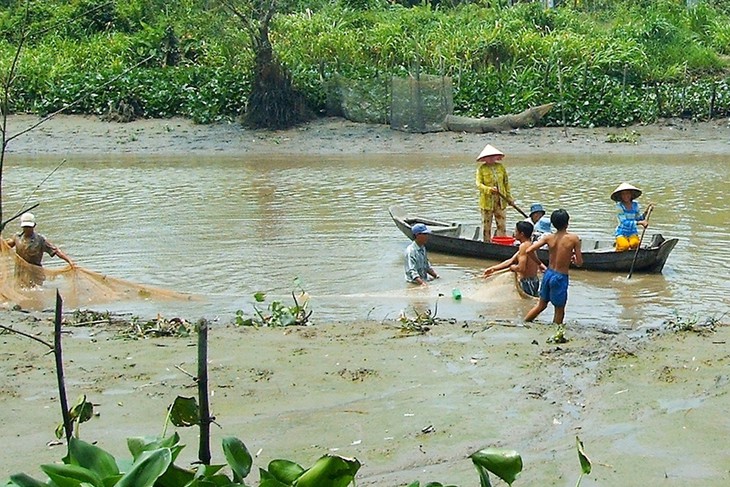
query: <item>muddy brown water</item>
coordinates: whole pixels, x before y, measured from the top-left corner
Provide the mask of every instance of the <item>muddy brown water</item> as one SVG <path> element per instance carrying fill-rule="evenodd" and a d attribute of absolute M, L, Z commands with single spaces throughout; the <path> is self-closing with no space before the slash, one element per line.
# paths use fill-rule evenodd
<path fill-rule="evenodd" d="M 25 202 L 42 204 L 35 210 L 39 231 L 60 246 L 82 266 L 122 279 L 202 295 L 203 303 L 111 303 L 101 308 L 141 315 L 157 313 L 231 320 L 239 308 L 250 314 L 253 292 L 266 291 L 270 298 L 290 302 L 289 292 L 301 285 L 312 297 L 313 321 L 395 318 L 401 310 L 438 305 L 438 316 L 462 319 L 520 319 L 530 304 L 513 296 L 500 299 L 505 284 L 484 283 L 473 277 L 492 262 L 431 253 L 431 260 L 444 278 L 428 291 L 414 292 L 403 279 L 403 251 L 409 242 L 392 224 L 387 207 L 397 203 L 412 212 L 441 219 L 477 224 L 479 217 L 474 179 L 475 164 L 467 157 L 362 155 L 357 156 L 145 157 L 134 156 L 70 157 L 52 174 L 62 159 L 11 157 L 4 172 L 4 218 L 17 212 Z M 587 239 L 609 239 L 616 223 L 610 192 L 623 180 L 644 189 L 641 204 L 656 203 L 647 237 L 656 232 L 680 240 L 661 275 L 635 274 L 629 282 L 624 275 L 581 271 L 573 272 L 566 320 L 588 325 L 633 328 L 656 325 L 673 316 L 704 319 L 728 312 L 730 256 L 730 219 L 726 199 L 730 177 L 730 157 L 683 154 L 674 156 L 511 157 L 506 161 L 516 203 L 526 211 L 532 202 L 540 202 L 550 211 L 561 206 L 571 213 L 570 229 Z M 477 288 L 482 297 L 491 285 L 495 288 L 488 299 L 469 299 Z M 451 288 L 464 289 L 465 300 L 451 300 Z M 521 216 L 509 210 L 509 229 Z M 551 308 L 540 317 L 549 321 Z M 47 259 L 47 265 L 58 264 L 58 259 Z"/>

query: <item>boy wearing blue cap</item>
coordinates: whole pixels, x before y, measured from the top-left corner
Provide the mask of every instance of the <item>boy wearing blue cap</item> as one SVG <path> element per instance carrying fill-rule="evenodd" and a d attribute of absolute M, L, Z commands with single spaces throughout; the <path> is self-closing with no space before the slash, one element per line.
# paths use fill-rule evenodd
<path fill-rule="evenodd" d="M 408 282 L 422 286 L 426 286 L 430 276 L 433 279 L 438 279 L 439 276 L 429 262 L 425 246 L 431 231 L 424 223 L 417 223 L 411 229 L 414 236 L 414 240 L 407 248 L 405 252 L 405 275 Z"/>
<path fill-rule="evenodd" d="M 541 204 L 536 203 L 531 205 L 530 209 L 529 218 L 526 220 L 533 224 L 534 228 L 532 236 L 532 241 L 538 241 L 544 234 L 552 232 L 550 218 L 546 216 L 546 212 Z"/>

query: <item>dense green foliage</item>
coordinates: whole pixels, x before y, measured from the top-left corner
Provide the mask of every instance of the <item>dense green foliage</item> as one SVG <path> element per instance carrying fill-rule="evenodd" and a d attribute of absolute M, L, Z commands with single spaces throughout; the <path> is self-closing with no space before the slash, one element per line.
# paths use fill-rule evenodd
<path fill-rule="evenodd" d="M 623 125 L 673 116 L 701 118 L 730 115 L 730 90 L 727 69 L 730 52 L 730 9 L 725 1 L 705 0 L 688 10 L 685 0 L 585 0 L 546 10 L 540 2 L 520 3 L 511 8 L 487 7 L 485 2 L 429 2 L 410 7 L 378 0 L 325 0 L 282 4 L 269 32 L 275 51 L 314 111 L 325 111 L 330 81 L 338 76 L 359 80 L 407 74 L 416 63 L 423 73 L 453 77 L 455 113 L 470 116 L 493 116 L 521 111 L 530 106 L 555 101 L 556 107 L 544 120 L 547 124 L 589 125 Z M 123 102 L 137 108 L 138 115 L 148 117 L 186 116 L 203 123 L 240 116 L 251 87 L 253 56 L 246 27 L 215 0 L 115 0 L 33 0 L 28 11 L 32 33 L 26 43 L 11 94 L 11 110 L 49 113 L 86 94 L 85 99 L 69 111 L 100 114 Z M 0 0 L 0 73 L 6 72 L 24 28 L 24 1 Z M 144 60 L 143 65 L 125 73 L 127 69 Z"/>

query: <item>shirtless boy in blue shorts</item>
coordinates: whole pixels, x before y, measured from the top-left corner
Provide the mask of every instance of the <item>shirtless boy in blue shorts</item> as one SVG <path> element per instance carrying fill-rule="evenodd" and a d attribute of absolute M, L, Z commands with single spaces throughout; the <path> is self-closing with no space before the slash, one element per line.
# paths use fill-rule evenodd
<path fill-rule="evenodd" d="M 520 243 L 518 250 L 513 256 L 499 264 L 487 268 L 483 273 L 483 277 L 488 277 L 492 275 L 497 271 L 510 268 L 509 269 L 517 274 L 520 286 L 525 293 L 534 297 L 539 297 L 539 288 L 540 282 L 538 276 L 538 271 L 546 268 L 534 253 L 529 254 L 524 251 L 531 245 L 533 227 L 532 223 L 525 221 L 520 221 L 516 223 L 515 236 Z"/>
<path fill-rule="evenodd" d="M 553 324 L 563 324 L 569 281 L 569 270 L 571 262 L 580 267 L 583 262 L 581 250 L 581 243 L 578 236 L 567 231 L 569 216 L 566 210 L 560 209 L 553 212 L 550 219 L 553 226 L 557 229 L 557 233 L 547 234 L 528 248 L 526 252 L 531 252 L 546 244 L 549 250 L 549 266 L 544 275 L 540 291 L 540 298 L 538 303 L 526 314 L 525 321 L 532 321 L 546 308 L 549 301 L 554 307 Z"/>

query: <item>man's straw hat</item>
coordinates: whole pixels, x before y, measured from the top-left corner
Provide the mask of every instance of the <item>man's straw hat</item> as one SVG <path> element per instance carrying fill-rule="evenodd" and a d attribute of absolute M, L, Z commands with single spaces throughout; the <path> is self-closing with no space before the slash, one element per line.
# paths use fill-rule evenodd
<path fill-rule="evenodd" d="M 497 149 L 493 146 L 489 144 L 487 144 L 481 152 L 477 158 L 477 161 L 479 161 L 483 158 L 489 156 L 500 155 L 504 156 L 504 153 Z"/>
<path fill-rule="evenodd" d="M 624 182 L 619 185 L 613 192 L 611 195 L 611 199 L 617 202 L 621 200 L 620 193 L 625 190 L 629 190 L 632 191 L 632 199 L 635 199 L 642 195 L 642 191 L 641 190 L 629 184 Z"/>

